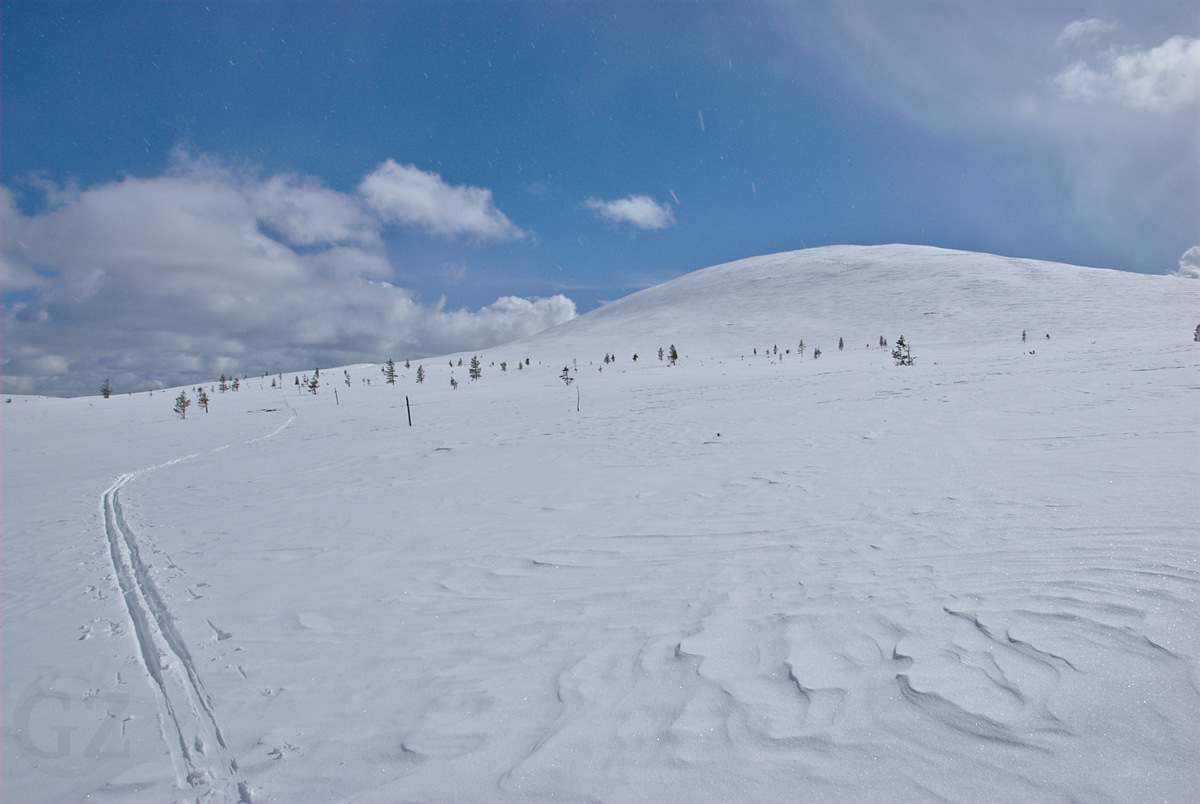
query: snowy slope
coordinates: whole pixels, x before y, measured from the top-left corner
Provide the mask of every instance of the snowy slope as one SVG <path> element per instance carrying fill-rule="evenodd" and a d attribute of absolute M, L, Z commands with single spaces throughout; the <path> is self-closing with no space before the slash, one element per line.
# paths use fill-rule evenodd
<path fill-rule="evenodd" d="M 483 353 L 483 378 L 471 383 L 457 356 L 425 361 L 426 383 L 415 384 L 416 362 L 388 387 L 374 365 L 325 370 L 317 396 L 255 378 L 181 421 L 170 412 L 174 392 L 73 400 L 14 398 L 3 414 L 2 800 L 95 801 L 700 800 L 1197 800 L 1200 727 L 1200 490 L 1200 345 L 1193 343 L 1200 283 L 1174 277 L 1151 277 L 921 247 L 823 248 L 718 265 L 628 297 L 546 333 Z M 896 367 L 878 338 L 911 340 L 916 365 Z M 682 357 L 674 367 L 656 357 L 674 342 Z"/>

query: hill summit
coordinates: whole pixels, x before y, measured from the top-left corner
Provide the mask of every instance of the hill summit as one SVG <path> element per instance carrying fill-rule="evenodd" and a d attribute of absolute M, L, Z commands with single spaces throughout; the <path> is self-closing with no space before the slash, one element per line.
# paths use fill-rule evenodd
<path fill-rule="evenodd" d="M 528 343 L 586 355 L 595 348 L 629 351 L 649 342 L 673 339 L 696 354 L 730 355 L 767 343 L 796 345 L 801 337 L 828 347 L 830 338 L 860 345 L 903 334 L 925 343 L 1007 339 L 1023 331 L 1095 338 L 1107 332 L 1129 332 L 1151 323 L 1144 312 L 1151 309 L 1176 318 L 1184 333 L 1200 299 L 1200 285 L 1194 281 L 922 246 L 885 245 L 877 246 L 832 246 L 754 257 L 702 269 L 630 295 L 531 338 Z"/>

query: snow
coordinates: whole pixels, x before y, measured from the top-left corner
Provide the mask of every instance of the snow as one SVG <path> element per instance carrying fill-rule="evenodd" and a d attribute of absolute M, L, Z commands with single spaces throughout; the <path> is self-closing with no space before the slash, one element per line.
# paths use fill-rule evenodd
<path fill-rule="evenodd" d="M 909 246 L 815 248 L 718 266 L 645 290 L 539 335 L 481 353 L 483 378 L 468 381 L 469 354 L 420 361 L 387 386 L 377 365 L 325 369 L 316 396 L 254 377 L 181 420 L 170 411 L 179 389 L 107 399 L 12 398 L 3 415 L 2 794 L 5 801 L 460 801 L 597 800 L 743 801 L 986 800 L 1192 801 L 1200 799 L 1199 417 L 1196 282 Z M 894 366 L 889 347 L 903 333 L 916 365 Z M 674 367 L 656 355 L 674 343 L 681 355 Z"/>

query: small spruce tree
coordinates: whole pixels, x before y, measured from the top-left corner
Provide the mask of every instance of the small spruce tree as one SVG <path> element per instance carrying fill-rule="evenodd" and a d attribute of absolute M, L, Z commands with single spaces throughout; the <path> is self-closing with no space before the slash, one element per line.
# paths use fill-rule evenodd
<path fill-rule="evenodd" d="M 395 362 L 390 358 L 384 365 L 381 370 L 385 377 L 386 382 L 389 384 L 395 384 L 396 374 Z"/>
<path fill-rule="evenodd" d="M 673 343 L 670 347 L 668 357 L 670 365 L 673 365 L 677 362 L 679 355 Z"/>
<path fill-rule="evenodd" d="M 844 339 L 840 337 L 839 339 L 838 346 L 839 350 L 844 350 Z"/>
<path fill-rule="evenodd" d="M 107 377 L 100 389 L 104 399 L 111 398 L 112 390 L 110 382 Z M 1200 328 L 1198 328 L 1198 333 L 1200 333 Z"/>
<path fill-rule="evenodd" d="M 203 408 L 205 413 L 208 413 L 209 398 L 202 387 L 199 391 L 197 399 L 199 405 Z"/>
<path fill-rule="evenodd" d="M 469 376 L 471 380 L 478 380 L 481 376 L 481 364 L 479 358 L 476 356 L 472 356 L 469 369 Z"/>
<path fill-rule="evenodd" d="M 423 384 L 425 377 L 425 371 L 422 366 L 419 365 L 417 370 L 416 381 L 419 384 Z"/>
<path fill-rule="evenodd" d="M 818 360 L 821 355 L 821 350 L 818 348 L 813 350 L 813 358 Z"/>
<path fill-rule="evenodd" d="M 1194 342 L 1200 342 L 1200 324 L 1198 324 L 1195 331 L 1194 338 Z"/>
<path fill-rule="evenodd" d="M 175 399 L 173 409 L 182 419 L 186 419 L 186 410 L 191 405 L 191 401 L 187 396 L 185 391 L 181 391 L 180 395 Z"/>
<path fill-rule="evenodd" d="M 896 365 L 902 365 L 909 366 L 913 365 L 915 359 L 911 355 L 910 346 L 905 340 L 903 334 L 897 338 L 895 347 L 893 349 L 892 356 L 895 361 Z"/>
<path fill-rule="evenodd" d="M 223 373 L 220 376 L 218 387 L 218 390 L 223 393 L 227 391 L 229 388 L 228 380 Z"/>
<path fill-rule="evenodd" d="M 573 379 L 570 375 L 570 370 L 568 366 L 564 366 L 560 377 L 568 387 L 573 381 Z"/>

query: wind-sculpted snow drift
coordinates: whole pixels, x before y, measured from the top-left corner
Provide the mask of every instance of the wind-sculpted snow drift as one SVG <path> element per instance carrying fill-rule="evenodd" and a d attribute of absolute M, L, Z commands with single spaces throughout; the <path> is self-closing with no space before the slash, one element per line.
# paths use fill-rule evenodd
<path fill-rule="evenodd" d="M 1200 800 L 1200 579 L 1196 539 L 1200 531 L 1200 351 L 1193 341 L 1200 282 L 924 248 L 889 246 L 816 249 L 720 265 L 641 292 L 537 336 L 482 353 L 482 378 L 471 382 L 456 355 L 401 368 L 397 386 L 386 385 L 376 365 L 322 370 L 318 394 L 298 391 L 291 375 L 246 382 L 182 421 L 170 412 L 174 392 L 77 400 L 17 398 L 4 406 L 3 799 L 153 801 L 636 800 L 736 801 L 990 800 Z M 95 678 L 84 702 L 47 697 L 45 677 Z M 85 756 L 91 718 L 122 720 L 99 756 Z M 915 365 L 897 366 L 879 339 L 910 341 Z M 75 742 L 56 752 L 56 736 L 70 726 Z M 674 343 L 678 364 L 657 358 Z"/>

